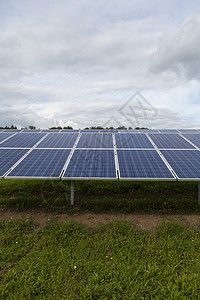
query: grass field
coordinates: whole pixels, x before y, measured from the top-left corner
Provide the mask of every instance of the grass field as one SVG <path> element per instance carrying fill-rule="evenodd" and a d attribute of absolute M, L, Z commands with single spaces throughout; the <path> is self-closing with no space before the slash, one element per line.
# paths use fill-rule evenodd
<path fill-rule="evenodd" d="M 120 221 L 113 222 L 93 228 L 85 226 L 73 221 L 60 223 L 50 220 L 42 229 L 30 219 L 14 221 L 0 221 L 0 299 L 199 299 L 200 293 L 200 232 L 199 227 L 193 228 L 177 222 L 164 222 L 152 232 L 140 230 L 131 223 Z M 70 182 L 0 180 L 0 207 L 6 211 L 25 211 L 38 209 L 45 212 L 64 212 L 70 214 L 82 212 L 104 213 L 108 214 L 112 212 L 134 213 L 138 212 L 146 214 L 147 218 L 149 213 L 162 214 L 176 214 L 194 213 L 198 214 L 200 210 L 197 201 L 197 183 L 193 182 L 121 182 L 76 182 L 75 187 L 76 206 L 72 208 L 70 204 Z"/>
<path fill-rule="evenodd" d="M 198 230 L 194 230 L 179 224 L 164 223 L 153 233 L 139 231 L 129 224 L 120 222 L 112 223 L 92 230 L 73 222 L 59 224 L 51 223 L 42 230 L 37 230 L 32 222 L 28 221 L 24 222 L 0 222 L 0 235 L 1 249 L 0 254 L 1 280 L 0 295 L 1 299 L 199 299 L 200 291 L 199 283 L 200 279 L 200 235 Z"/>
<path fill-rule="evenodd" d="M 34 209 L 38 208 L 44 211 L 63 212 L 72 212 L 82 210 L 92 211 L 97 213 L 104 212 L 147 212 L 172 213 L 199 212 L 198 197 L 198 186 L 197 182 L 143 182 L 93 181 L 81 181 L 75 182 L 75 199 L 76 205 L 72 208 L 70 204 L 70 182 L 66 181 L 17 180 L 0 180 L 0 207 L 20 211 L 26 209 Z"/>

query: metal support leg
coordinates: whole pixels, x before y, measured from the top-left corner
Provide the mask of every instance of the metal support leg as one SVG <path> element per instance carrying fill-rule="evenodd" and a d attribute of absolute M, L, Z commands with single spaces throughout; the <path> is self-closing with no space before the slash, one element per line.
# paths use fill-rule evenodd
<path fill-rule="evenodd" d="M 198 183 L 198 202 L 200 206 L 200 180 Z"/>
<path fill-rule="evenodd" d="M 71 205 L 74 205 L 74 182 L 72 179 L 71 184 Z"/>

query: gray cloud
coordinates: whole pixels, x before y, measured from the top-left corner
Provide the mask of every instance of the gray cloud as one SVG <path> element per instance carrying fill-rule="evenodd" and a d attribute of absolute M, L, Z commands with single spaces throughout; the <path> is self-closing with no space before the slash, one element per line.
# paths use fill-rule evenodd
<path fill-rule="evenodd" d="M 194 15 L 187 20 L 176 33 L 171 35 L 166 40 L 166 35 L 162 40 L 157 50 L 154 54 L 153 62 L 151 66 L 151 70 L 155 72 L 161 72 L 165 71 L 170 70 L 189 79 L 200 79 L 200 53 L 199 49 L 200 33 L 200 12 Z"/>
<path fill-rule="evenodd" d="M 160 6 L 160 0 L 134 0 L 98 1 L 88 0 L 84 1 L 46 0 L 41 1 L 21 0 L 1 0 L 0 5 L 0 113 L 1 125 L 8 125 L 14 123 L 20 126 L 36 125 L 38 127 L 47 127 L 59 124 L 72 124 L 76 127 L 84 127 L 97 124 L 102 125 L 113 116 L 117 115 L 118 109 L 132 94 L 139 89 L 150 91 L 152 104 L 164 111 L 156 121 L 152 120 L 151 127 L 161 125 L 165 127 L 172 126 L 169 120 L 173 119 L 184 126 L 182 102 L 173 107 L 175 111 L 173 116 L 170 99 L 165 97 L 165 89 L 169 89 L 172 102 L 180 91 L 179 86 L 185 91 L 185 81 L 183 88 L 181 80 L 173 69 L 179 55 L 179 49 L 169 55 L 167 47 L 171 47 L 171 39 L 166 40 L 166 32 L 170 30 L 174 32 L 185 18 L 194 11 L 199 4 L 198 0 L 185 0 L 183 5 L 181 0 L 164 0 Z M 191 63 L 190 47 L 185 55 L 179 58 L 178 62 L 182 70 L 188 70 L 186 75 L 197 73 Z M 191 100 L 193 87 L 189 84 L 187 96 L 194 104 L 197 98 L 197 92 Z M 152 54 L 157 48 L 154 64 L 154 73 L 148 73 L 152 58 Z M 158 40 L 161 35 L 165 37 L 164 42 L 158 48 Z M 193 118 L 197 110 L 191 107 L 191 114 Z M 183 48 L 187 45 L 187 38 L 182 40 Z M 178 9 L 181 3 L 182 11 Z M 198 55 L 195 51 L 194 58 Z M 200 91 L 197 85 L 196 90 Z"/>

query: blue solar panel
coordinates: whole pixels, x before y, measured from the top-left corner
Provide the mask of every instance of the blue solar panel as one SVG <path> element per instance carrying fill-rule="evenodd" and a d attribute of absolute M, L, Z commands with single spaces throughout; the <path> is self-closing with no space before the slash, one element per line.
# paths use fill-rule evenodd
<path fill-rule="evenodd" d="M 41 132 L 41 129 L 25 129 L 21 131 L 24 132 L 32 132 L 30 133 L 35 132 Z"/>
<path fill-rule="evenodd" d="M 171 133 L 172 134 L 177 133 L 175 134 L 179 133 L 179 131 L 175 129 L 159 129 L 159 132 L 162 133 L 170 134 Z"/>
<path fill-rule="evenodd" d="M 76 149 L 63 176 L 64 179 L 71 178 L 83 178 L 92 179 L 96 178 L 103 179 L 116 179 L 116 174 L 114 154 L 114 150 L 94 150 L 88 149 L 86 150 Z"/>
<path fill-rule="evenodd" d="M 0 149 L 0 176 L 2 177 L 17 161 L 23 157 L 28 150 L 22 149 Z"/>
<path fill-rule="evenodd" d="M 20 133 L 16 135 L 15 135 L 4 142 L 0 144 L 0 147 L 6 147 L 11 148 L 9 147 L 22 148 L 30 148 L 34 146 L 45 134 L 46 133 Z"/>
<path fill-rule="evenodd" d="M 74 132 L 79 132 L 79 130 L 67 129 L 62 129 L 61 132 L 71 132 L 76 133 Z"/>
<path fill-rule="evenodd" d="M 162 153 L 177 175 L 180 179 L 200 179 L 200 151 L 198 150 L 161 150 Z"/>
<path fill-rule="evenodd" d="M 55 132 L 59 133 L 60 131 L 60 129 L 44 129 L 40 131 L 47 133 Z"/>
<path fill-rule="evenodd" d="M 21 130 L 19 129 L 4 129 L 3 132 L 9 132 L 14 133 L 21 132 Z"/>
<path fill-rule="evenodd" d="M 159 133 L 158 130 L 154 129 L 144 130 L 146 129 L 142 129 L 138 131 L 140 131 L 140 133 Z"/>
<path fill-rule="evenodd" d="M 159 155 L 156 150 L 117 150 L 119 166 L 120 178 L 123 179 L 172 179 L 174 178 L 168 168 Z"/>
<path fill-rule="evenodd" d="M 180 135 L 176 134 L 149 134 L 150 137 L 158 148 L 161 149 L 194 149 L 194 147 L 182 137 Z"/>
<path fill-rule="evenodd" d="M 99 130 L 85 129 L 83 130 L 81 130 L 81 132 L 92 133 L 98 133 L 99 131 Z"/>
<path fill-rule="evenodd" d="M 136 133 L 136 134 L 140 133 L 139 130 L 119 130 L 116 132 L 121 133 L 134 133 L 132 134 Z"/>
<path fill-rule="evenodd" d="M 4 132 L 0 133 L 0 143 L 9 137 L 10 137 L 14 134 L 12 133 L 2 133 Z"/>
<path fill-rule="evenodd" d="M 183 136 L 185 137 L 199 148 L 200 148 L 200 134 L 184 134 Z"/>
<path fill-rule="evenodd" d="M 82 133 L 82 134 L 77 145 L 77 148 L 113 148 L 113 141 L 112 134 L 107 133 L 101 134 L 103 133 Z"/>
<path fill-rule="evenodd" d="M 11 177 L 22 178 L 24 177 L 29 178 L 59 178 L 70 152 L 70 150 L 66 149 L 34 149 L 9 173 L 7 177 Z"/>
<path fill-rule="evenodd" d="M 78 133 L 50 133 L 38 144 L 37 148 L 73 148 L 75 142 L 78 136 Z"/>
<path fill-rule="evenodd" d="M 196 129 L 180 129 L 178 130 L 182 133 L 180 134 L 197 134 L 200 132 Z"/>
<path fill-rule="evenodd" d="M 119 134 L 121 133 L 117 133 L 115 134 L 116 146 L 118 148 L 154 148 L 152 144 L 145 134 L 133 134 L 127 133 Z"/>

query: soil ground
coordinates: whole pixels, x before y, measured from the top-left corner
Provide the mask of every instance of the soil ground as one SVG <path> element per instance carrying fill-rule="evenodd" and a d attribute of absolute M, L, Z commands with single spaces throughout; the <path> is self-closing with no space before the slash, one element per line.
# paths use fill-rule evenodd
<path fill-rule="evenodd" d="M 111 221 L 122 220 L 130 222 L 139 228 L 144 229 L 150 231 L 154 231 L 158 225 L 164 222 L 170 222 L 179 221 L 195 228 L 200 228 L 200 215 L 194 214 L 169 215 L 149 214 L 141 214 L 137 213 L 131 214 L 105 214 L 86 213 L 66 214 L 44 213 L 38 210 L 34 211 L 28 211 L 18 212 L 10 211 L 0 208 L 0 219 L 8 221 L 13 220 L 26 220 L 27 218 L 31 219 L 34 223 L 38 224 L 39 228 L 43 228 L 50 221 L 54 220 L 60 222 L 71 220 L 73 220 L 88 226 L 91 227 L 96 227 L 99 225 L 108 223 Z"/>

